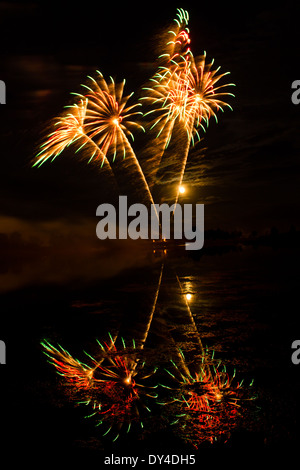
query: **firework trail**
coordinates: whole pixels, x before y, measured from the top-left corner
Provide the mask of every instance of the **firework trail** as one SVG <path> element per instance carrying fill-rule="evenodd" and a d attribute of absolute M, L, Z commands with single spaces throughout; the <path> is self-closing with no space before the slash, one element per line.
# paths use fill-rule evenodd
<path fill-rule="evenodd" d="M 159 128 L 156 138 L 160 137 L 161 134 L 164 133 L 163 144 L 163 153 L 169 145 L 175 123 L 178 121 L 184 123 L 188 120 L 191 107 L 188 106 L 189 102 L 189 97 L 191 93 L 190 84 L 186 79 L 182 69 L 182 64 L 173 69 L 166 68 L 156 74 L 151 80 L 153 84 L 152 87 L 145 87 L 142 89 L 149 92 L 149 96 L 141 97 L 140 100 L 146 100 L 155 108 L 143 114 L 147 116 L 154 113 L 159 113 L 159 117 L 155 119 L 149 130 L 153 130 L 157 125 Z M 186 61 L 184 66 L 189 67 Z M 161 155 L 159 161 L 161 160 Z"/>
<path fill-rule="evenodd" d="M 206 56 L 194 57 L 189 47 L 190 43 L 189 31 L 187 27 L 188 21 L 188 13 L 181 9 L 178 9 L 177 17 L 174 21 L 175 25 L 168 33 L 171 37 L 166 44 L 167 51 L 159 56 L 162 63 L 159 67 L 157 72 L 151 80 L 149 86 L 142 88 L 147 94 L 140 98 L 145 106 L 152 106 L 150 110 L 144 113 L 144 117 L 155 117 L 150 123 L 150 130 L 158 129 L 156 136 L 160 143 L 155 148 L 156 153 L 151 162 L 154 168 L 152 174 L 153 182 L 150 186 L 154 184 L 164 154 L 175 131 L 175 125 L 177 125 L 176 132 L 184 130 L 186 137 L 183 154 L 180 159 L 179 166 L 180 168 L 174 210 L 177 204 L 179 195 L 179 188 L 182 183 L 190 149 L 195 143 L 195 138 L 200 141 L 199 128 L 205 131 L 211 116 L 217 120 L 216 111 L 224 111 L 225 107 L 233 108 L 223 100 L 224 95 L 235 96 L 231 93 L 222 90 L 223 88 L 234 85 L 231 83 L 217 86 L 218 81 L 228 73 L 218 74 L 220 68 L 212 70 L 213 61 L 209 64 L 205 63 Z"/>
<path fill-rule="evenodd" d="M 164 52 L 158 56 L 158 60 L 161 68 L 176 66 L 178 62 L 187 57 L 190 52 L 190 48 L 189 46 L 191 42 L 189 34 L 188 21 L 189 23 L 189 15 L 187 11 L 180 8 L 177 11 L 176 17 L 174 18 L 172 27 L 167 33 L 167 38 L 163 46 Z"/>
<path fill-rule="evenodd" d="M 133 365 L 133 371 L 138 364 L 140 360 L 141 354 L 145 346 L 151 326 L 153 318 L 156 308 L 162 281 L 164 268 L 164 263 L 162 263 L 160 269 L 157 286 L 154 295 L 154 299 L 151 307 L 150 312 L 146 320 L 147 321 L 143 321 L 143 332 L 139 337 L 135 339 L 135 349 L 136 353 L 135 362 Z M 123 332 L 123 336 L 128 335 Z"/>
<path fill-rule="evenodd" d="M 160 116 L 150 123 L 149 131 L 158 128 L 156 139 L 160 138 L 159 143 L 159 150 L 156 144 L 156 152 L 155 156 L 151 158 L 152 181 L 150 187 L 154 186 L 156 174 L 159 168 L 164 153 L 170 142 L 174 127 L 176 121 L 185 121 L 186 102 L 188 97 L 187 92 L 188 83 L 181 79 L 180 73 L 184 67 L 188 66 L 188 56 L 190 49 L 185 50 L 186 46 L 190 43 L 189 32 L 187 26 L 189 17 L 187 11 L 181 9 L 177 9 L 177 16 L 174 20 L 173 28 L 168 33 L 168 37 L 164 47 L 166 52 L 158 56 L 158 60 L 160 64 L 156 73 L 150 80 L 149 85 L 142 88 L 142 91 L 148 94 L 139 98 L 146 107 L 151 106 L 151 110 L 143 114 L 148 118 L 154 113 L 160 112 Z"/>
<path fill-rule="evenodd" d="M 154 300 L 149 317 L 149 319 L 143 336 L 141 340 L 141 346 L 139 347 L 143 348 L 145 344 L 149 332 L 153 317 L 156 307 L 159 293 L 161 285 L 162 277 L 163 275 L 164 263 L 162 263 L 160 272 L 159 279 L 157 287 L 155 294 Z"/>

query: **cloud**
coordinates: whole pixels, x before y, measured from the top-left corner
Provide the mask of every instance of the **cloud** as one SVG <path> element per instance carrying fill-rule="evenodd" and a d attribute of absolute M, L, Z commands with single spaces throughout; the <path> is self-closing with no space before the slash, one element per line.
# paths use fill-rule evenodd
<path fill-rule="evenodd" d="M 0 235 L 0 255 L 1 261 L 0 280 L 1 292 L 9 291 L 32 285 L 42 285 L 52 283 L 57 285 L 80 284 L 102 279 L 108 279 L 127 269 L 146 265 L 151 261 L 152 247 L 147 241 L 115 240 L 100 241 L 96 236 L 96 220 L 81 220 L 76 223 L 64 220 L 55 220 L 30 223 L 19 218 L 0 217 L 1 230 Z"/>

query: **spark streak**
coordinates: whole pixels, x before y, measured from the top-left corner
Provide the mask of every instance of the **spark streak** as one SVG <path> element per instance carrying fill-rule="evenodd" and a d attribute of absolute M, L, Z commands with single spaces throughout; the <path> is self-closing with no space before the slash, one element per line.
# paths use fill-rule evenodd
<path fill-rule="evenodd" d="M 206 441 L 212 442 L 218 438 L 225 438 L 237 423 L 242 405 L 256 397 L 248 395 L 248 390 L 243 388 L 243 381 L 239 382 L 235 380 L 235 373 L 230 377 L 226 370 L 226 367 L 221 365 L 221 361 L 214 365 L 213 354 L 210 358 L 206 349 L 203 353 L 200 360 L 197 364 L 193 363 L 189 366 L 181 349 L 177 349 L 177 362 L 171 360 L 172 369 L 166 371 L 174 384 L 170 386 L 162 385 L 170 391 L 171 397 L 161 404 L 173 407 L 176 419 L 171 423 L 177 426 L 177 430 L 182 433 L 185 440 L 192 442 L 195 447 Z M 249 386 L 253 386 L 253 380 Z"/>
<path fill-rule="evenodd" d="M 127 96 L 123 96 L 125 80 L 118 84 L 111 78 L 109 83 L 105 80 L 101 72 L 97 71 L 97 79 L 88 75 L 89 85 L 83 84 L 86 93 L 78 96 L 87 99 L 87 107 L 85 119 L 85 132 L 90 138 L 94 140 L 105 155 L 109 152 L 113 154 L 113 162 L 119 152 L 125 159 L 126 155 L 126 144 L 128 137 L 134 140 L 133 134 L 130 129 L 144 129 L 136 120 L 136 116 L 143 114 L 135 109 L 141 105 L 138 103 L 128 106 L 127 105 L 128 100 L 132 97 L 133 93 Z"/>
<path fill-rule="evenodd" d="M 94 159 L 102 159 L 101 167 L 105 163 L 110 169 L 110 165 L 105 155 L 97 145 L 84 131 L 84 124 L 87 108 L 87 99 L 81 99 L 79 103 L 65 107 L 69 110 L 60 117 L 55 119 L 53 126 L 55 130 L 49 134 L 46 141 L 40 146 L 41 150 L 36 156 L 33 166 L 37 166 L 39 167 L 49 159 L 52 161 L 64 151 L 68 147 L 76 143 L 77 147 L 76 153 L 86 146 L 91 149 L 89 156 L 88 162 Z"/>
<path fill-rule="evenodd" d="M 99 357 L 94 357 L 85 352 L 90 364 L 88 365 L 74 358 L 62 347 L 57 348 L 46 341 L 41 342 L 45 353 L 50 359 L 50 363 L 55 366 L 57 373 L 63 377 L 66 385 L 69 389 L 71 396 L 74 396 L 76 403 L 88 406 L 91 411 L 86 417 L 94 417 L 97 421 L 95 426 L 106 425 L 104 436 L 113 430 L 117 433 L 114 440 L 118 438 L 123 425 L 127 424 L 126 433 L 130 430 L 132 423 L 139 423 L 142 428 L 141 415 L 145 409 L 149 413 L 149 409 L 142 399 L 147 397 L 153 399 L 157 398 L 156 387 L 142 383 L 154 374 L 156 369 L 143 375 L 140 371 L 144 368 L 144 363 L 137 367 L 135 341 L 130 348 L 116 349 L 115 340 L 109 335 L 110 341 L 102 343 L 96 340 L 100 348 L 97 353 Z M 136 377 L 139 377 L 139 382 L 136 382 Z"/>

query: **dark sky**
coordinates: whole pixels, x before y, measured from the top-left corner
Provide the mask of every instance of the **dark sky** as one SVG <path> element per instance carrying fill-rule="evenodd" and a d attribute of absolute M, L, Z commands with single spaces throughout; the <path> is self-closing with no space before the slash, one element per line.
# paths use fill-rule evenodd
<path fill-rule="evenodd" d="M 180 2 L 123 2 L 87 2 L 82 3 L 52 2 L 0 2 L 0 34 L 1 46 L 0 79 L 5 81 L 7 89 L 7 104 L 0 107 L 1 168 L 0 213 L 1 233 L 17 231 L 24 236 L 46 237 L 53 232 L 69 233 L 76 223 L 93 227 L 97 205 L 112 197 L 105 173 L 67 156 L 62 156 L 53 163 L 34 170 L 29 164 L 48 120 L 60 112 L 69 99 L 71 91 L 77 91 L 87 74 L 92 74 L 96 69 L 120 79 L 126 78 L 127 92 L 136 91 L 153 72 L 161 33 L 175 17 L 177 7 L 186 8 L 190 14 L 191 45 L 194 55 L 202 54 L 205 49 L 209 60 L 214 58 L 216 66 L 231 72 L 230 80 L 236 84 L 233 112 L 227 111 L 219 117 L 219 124 L 211 124 L 197 151 L 191 153 L 186 170 L 186 181 L 189 189 L 187 201 L 201 202 L 205 204 L 205 228 L 241 229 L 246 232 L 254 230 L 263 231 L 275 226 L 282 230 L 288 230 L 292 225 L 299 228 L 299 139 L 300 107 L 291 102 L 291 83 L 300 78 L 298 45 L 300 37 L 298 22 L 300 8 L 296 2 Z"/>

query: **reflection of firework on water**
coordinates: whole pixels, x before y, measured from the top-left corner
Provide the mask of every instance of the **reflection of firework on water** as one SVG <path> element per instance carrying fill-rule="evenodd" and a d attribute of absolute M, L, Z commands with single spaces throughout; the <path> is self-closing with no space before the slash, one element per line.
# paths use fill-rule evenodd
<path fill-rule="evenodd" d="M 255 397 L 249 397 L 249 391 L 244 388 L 243 383 L 236 380 L 235 371 L 231 377 L 228 373 L 224 364 L 222 367 L 221 361 L 215 363 L 213 355 L 210 357 L 207 350 L 203 352 L 200 363 L 193 363 L 189 366 L 182 351 L 178 349 L 178 362 L 171 360 L 172 370 L 165 369 L 171 379 L 171 385 L 161 385 L 172 391 L 172 398 L 165 400 L 164 405 L 172 405 L 176 418 L 172 423 L 178 425 L 180 430 L 184 430 L 187 440 L 192 441 L 196 446 L 205 441 L 211 442 L 225 436 L 234 428 L 242 414 L 242 404 Z M 253 380 L 248 386 L 253 385 Z"/>
<path fill-rule="evenodd" d="M 150 313 L 143 336 L 140 341 L 140 348 L 141 350 L 144 346 L 147 339 L 150 328 L 153 318 L 154 313 L 156 308 L 158 297 L 160 290 L 162 279 L 164 267 L 164 263 L 162 263 L 160 269 L 159 277 L 157 287 L 155 292 L 154 299 Z"/>
<path fill-rule="evenodd" d="M 129 432 L 133 424 L 138 424 L 143 429 L 142 415 L 150 410 L 147 403 L 148 399 L 156 399 L 158 396 L 156 392 L 157 385 L 153 385 L 151 378 L 157 370 L 156 368 L 147 373 L 145 362 L 141 361 L 142 352 L 149 332 L 155 310 L 160 289 L 164 265 L 162 263 L 152 306 L 143 336 L 137 342 L 133 339 L 129 347 L 121 337 L 121 347 L 116 347 L 117 335 L 114 339 L 109 333 L 109 342 L 103 342 L 97 341 L 99 348 L 95 357 L 85 352 L 89 365 L 74 358 L 62 347 L 57 348 L 46 341 L 41 342 L 44 349 L 44 353 L 50 358 L 50 362 L 64 379 L 65 383 L 76 402 L 88 406 L 90 411 L 87 417 L 95 417 L 97 427 L 102 424 L 106 426 L 103 436 L 113 433 L 115 441 L 119 436 L 121 429 Z"/>
<path fill-rule="evenodd" d="M 208 349 L 203 346 L 191 309 L 188 297 L 178 276 L 176 275 L 182 297 L 185 303 L 189 319 L 195 334 L 194 345 L 197 351 L 197 359 L 188 362 L 181 349 L 177 349 L 176 360 L 171 360 L 171 368 L 166 370 L 171 383 L 162 387 L 171 390 L 171 399 L 165 400 L 164 404 L 171 406 L 176 418 L 172 423 L 178 426 L 179 432 L 183 431 L 183 437 L 196 445 L 206 441 L 212 442 L 220 438 L 224 439 L 237 424 L 241 422 L 246 411 L 246 404 L 254 398 L 250 390 L 253 384 L 253 380 L 246 388 L 243 380 L 238 381 L 235 369 L 231 375 L 221 361 L 215 361 L 214 353 L 210 354 Z"/>
<path fill-rule="evenodd" d="M 188 295 L 185 291 L 181 282 L 178 275 L 176 274 L 175 274 L 177 282 L 179 286 L 181 295 L 185 305 L 188 316 L 190 322 L 193 327 L 194 333 L 196 337 L 197 341 L 197 347 L 199 348 L 200 354 L 204 354 L 204 350 L 200 335 L 196 324 L 189 304 L 189 300 Z"/>
<path fill-rule="evenodd" d="M 96 358 L 86 353 L 90 365 L 88 365 L 74 358 L 62 347 L 56 348 L 47 341 L 42 342 L 45 354 L 50 358 L 50 362 L 64 379 L 64 383 L 68 387 L 70 394 L 76 403 L 88 406 L 90 411 L 87 417 L 94 417 L 97 426 L 104 424 L 105 428 L 103 436 L 111 432 L 115 441 L 119 436 L 122 428 L 129 433 L 132 424 L 137 424 L 143 429 L 142 415 L 146 412 L 151 412 L 146 403 L 147 399 L 157 399 L 156 386 L 144 384 L 144 380 L 149 379 L 157 370 L 142 374 L 145 365 L 137 357 L 138 351 L 133 340 L 131 346 L 127 348 L 123 340 L 122 347 L 117 349 L 113 339 L 110 335 L 110 342 L 98 342 L 99 348 Z"/>

